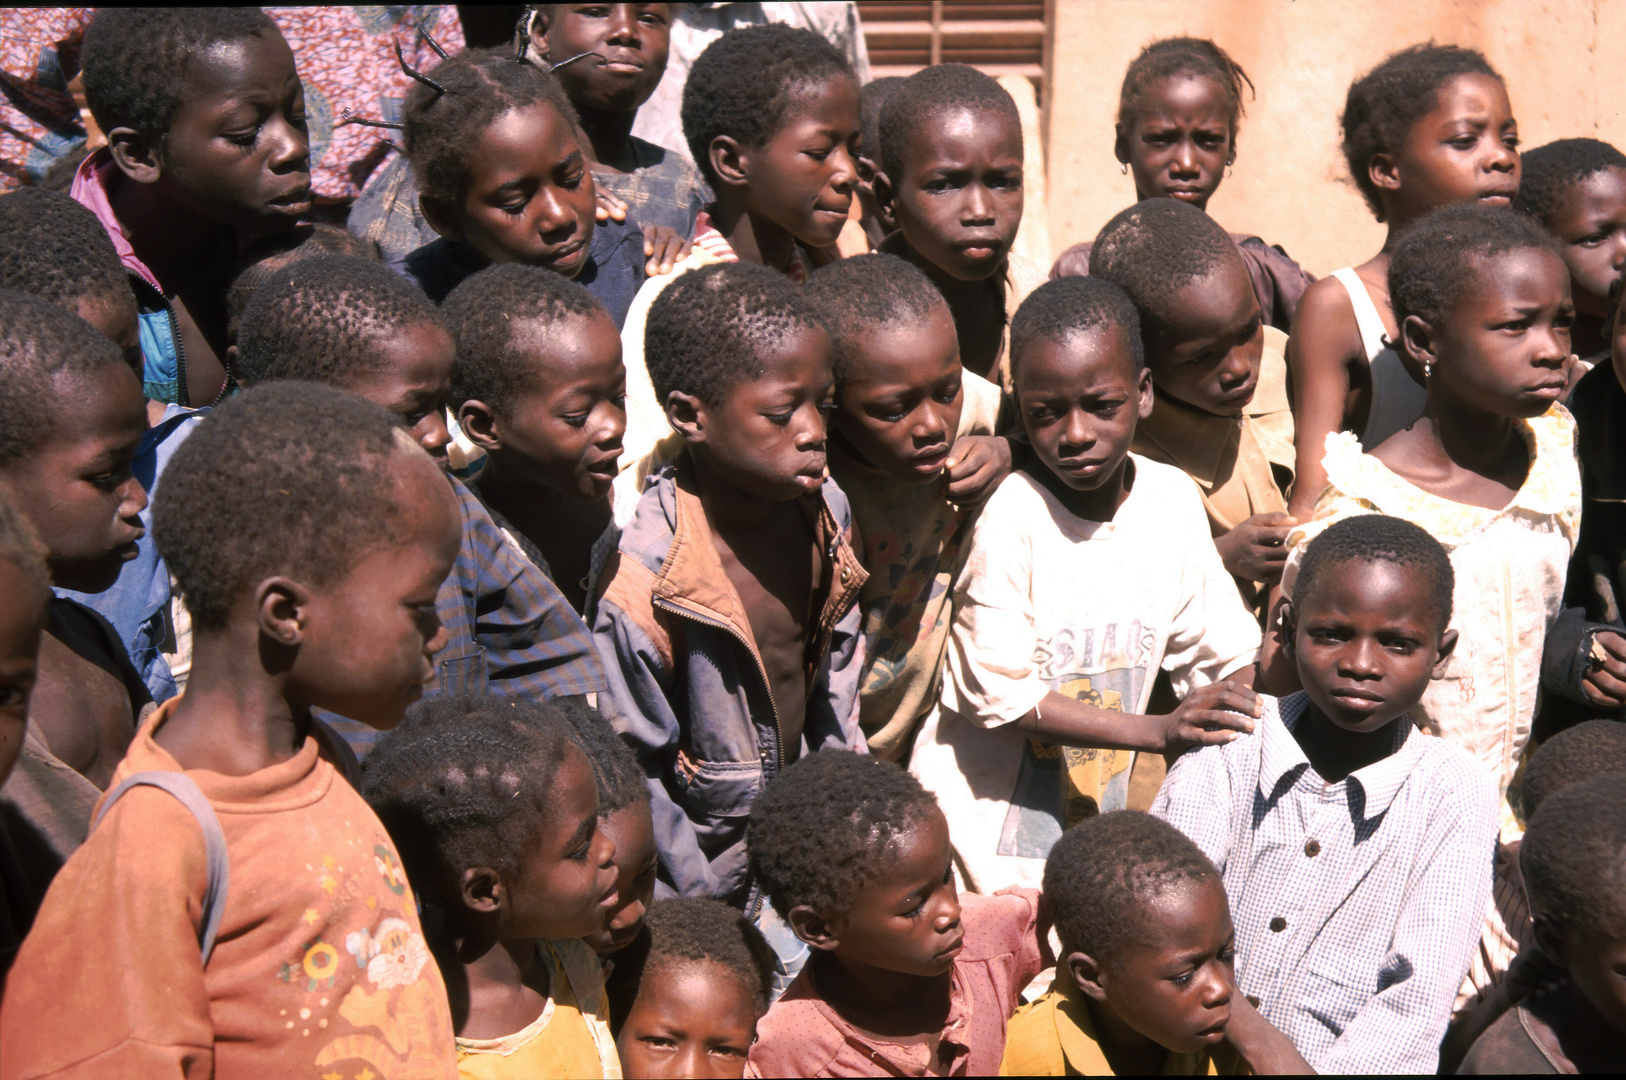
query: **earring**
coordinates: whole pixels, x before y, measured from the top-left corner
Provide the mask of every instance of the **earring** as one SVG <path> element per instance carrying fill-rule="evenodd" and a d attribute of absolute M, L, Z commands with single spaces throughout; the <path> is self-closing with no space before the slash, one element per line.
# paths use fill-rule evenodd
<path fill-rule="evenodd" d="M 1423 367 L 1424 370 L 1425 382 L 1431 377 L 1433 363 L 1432 359 L 1424 362 Z"/>
<path fill-rule="evenodd" d="M 1127 162 L 1120 162 L 1120 171 L 1122 175 L 1127 175 L 1128 171 L 1128 167 Z"/>

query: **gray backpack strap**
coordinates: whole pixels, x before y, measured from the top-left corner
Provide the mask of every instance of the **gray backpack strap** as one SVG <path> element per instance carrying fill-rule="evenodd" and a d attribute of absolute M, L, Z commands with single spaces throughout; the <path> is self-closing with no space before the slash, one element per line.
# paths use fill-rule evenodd
<path fill-rule="evenodd" d="M 219 820 L 208 800 L 192 779 L 179 771 L 142 771 L 128 777 L 107 793 L 91 823 L 92 830 L 119 799 L 133 787 L 145 785 L 159 788 L 169 793 L 191 812 L 201 827 L 206 848 L 207 882 L 202 905 L 203 926 L 198 930 L 202 962 L 206 966 L 212 952 L 223 914 L 229 882 L 229 861 L 225 838 Z"/>

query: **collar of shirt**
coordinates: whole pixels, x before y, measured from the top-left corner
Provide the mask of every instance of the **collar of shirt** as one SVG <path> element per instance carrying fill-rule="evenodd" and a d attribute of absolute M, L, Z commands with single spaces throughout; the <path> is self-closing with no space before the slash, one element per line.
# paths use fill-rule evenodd
<path fill-rule="evenodd" d="M 1221 467 L 1225 465 L 1236 466 L 1244 418 L 1214 415 L 1158 393 L 1152 416 L 1137 425 L 1136 436 L 1144 438 L 1163 450 L 1171 460 L 1201 484 L 1205 490 L 1212 490 L 1220 480 Z"/>
<path fill-rule="evenodd" d="M 1082 992 L 1066 970 L 1058 967 L 1055 986 L 1060 988 L 1061 998 L 1055 1010 L 1054 1023 L 1059 1044 L 1069 1068 L 1080 1076 L 1109 1076 L 1115 1073 L 1101 1048 Z M 1181 1054 L 1169 1052 L 1161 1075 L 1196 1075 L 1202 1073 L 1207 1063 L 1205 1052 Z"/>
<path fill-rule="evenodd" d="M 813 1001 L 819 1012 L 853 1049 L 870 1061 L 888 1066 L 899 1075 L 964 1075 L 970 1047 L 962 1041 L 969 1030 L 972 1010 L 971 997 L 962 986 L 957 966 L 951 972 L 949 1014 L 940 1036 L 936 1061 L 931 1060 L 930 1043 L 926 1041 L 896 1042 L 886 1041 L 863 1033 L 845 1019 L 821 996 L 814 992 Z"/>
<path fill-rule="evenodd" d="M 708 211 L 701 211 L 696 220 L 693 244 L 721 261 L 730 262 L 739 262 L 738 256 L 726 238 L 715 226 Z M 792 239 L 790 262 L 785 271 L 786 275 L 793 283 L 804 284 L 808 273 L 800 243 Z"/>
<path fill-rule="evenodd" d="M 125 269 L 137 276 L 163 296 L 164 291 L 153 273 L 136 254 L 110 203 L 111 185 L 121 177 L 108 148 L 102 147 L 87 156 L 78 167 L 70 191 L 71 197 L 92 211 L 106 230 Z"/>
<path fill-rule="evenodd" d="M 1296 784 L 1304 774 L 1313 772 L 1308 759 L 1292 733 L 1310 706 L 1306 695 L 1301 691 L 1278 701 L 1274 719 L 1267 714 L 1262 723 L 1258 790 L 1267 801 L 1273 801 L 1282 790 L 1284 778 L 1293 773 L 1291 784 Z M 1389 755 L 1350 774 L 1343 783 L 1326 785 L 1329 792 L 1347 784 L 1358 787 L 1361 794 L 1359 805 L 1361 816 L 1369 820 L 1386 812 L 1423 754 L 1422 740 L 1427 737 L 1414 731 L 1414 725 L 1404 718 L 1397 728 L 1395 747 Z M 1352 813 L 1357 803 L 1351 799 Z"/>

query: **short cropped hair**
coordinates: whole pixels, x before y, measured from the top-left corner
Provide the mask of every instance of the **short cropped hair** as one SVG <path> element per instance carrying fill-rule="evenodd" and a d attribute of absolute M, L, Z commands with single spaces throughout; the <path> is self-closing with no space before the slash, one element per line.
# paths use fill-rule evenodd
<path fill-rule="evenodd" d="M 810 276 L 803 295 L 819 313 L 831 336 L 833 366 L 838 385 L 863 365 L 864 358 L 853 351 L 854 337 L 880 326 L 905 325 L 919 327 L 936 310 L 950 310 L 938 289 L 922 271 L 901 257 L 885 254 L 866 254 L 833 261 Z"/>
<path fill-rule="evenodd" d="M 707 183 L 716 188 L 719 182 L 710 162 L 710 146 L 717 136 L 728 136 L 748 147 L 762 147 L 783 129 L 793 101 L 801 92 L 837 79 L 847 79 L 857 86 L 857 78 L 847 58 L 825 38 L 811 31 L 779 24 L 770 24 L 730 30 L 708 46 L 693 63 L 683 90 L 680 113 L 685 140 Z"/>
<path fill-rule="evenodd" d="M 1019 368 L 1021 354 L 1032 344 L 1039 341 L 1062 342 L 1074 336 L 1109 327 L 1121 328 L 1129 345 L 1136 375 L 1145 368 L 1139 313 L 1128 294 L 1111 280 L 1091 276 L 1061 278 L 1047 282 L 1024 299 L 1010 325 L 1010 363 L 1013 380 Z"/>
<path fill-rule="evenodd" d="M 466 189 L 470 148 L 496 120 L 512 111 L 539 104 L 551 107 L 573 127 L 579 122 L 574 108 L 553 74 L 527 62 L 515 62 L 512 47 L 496 49 L 468 49 L 438 64 L 428 76 L 446 92 L 442 93 L 414 81 L 405 102 L 402 133 L 405 147 L 421 196 L 444 200 L 460 199 Z"/>
<path fill-rule="evenodd" d="M 895 184 L 901 183 L 911 139 L 928 129 L 932 120 L 953 111 L 966 110 L 997 115 L 1011 121 L 1021 141 L 1021 120 L 1015 103 L 1010 94 L 990 76 L 966 64 L 946 63 L 927 67 L 907 77 L 882 108 L 879 121 L 880 167 Z"/>
<path fill-rule="evenodd" d="M 825 325 L 800 288 L 781 273 L 759 264 L 737 262 L 712 264 L 680 275 L 652 302 L 646 325 L 645 348 L 647 368 L 659 403 L 663 407 L 673 390 L 693 395 L 709 405 L 719 405 L 735 387 L 760 376 L 762 353 L 779 346 L 798 331 L 814 330 L 825 334 Z"/>
<path fill-rule="evenodd" d="M 1293 594 L 1294 605 L 1304 604 L 1331 567 L 1354 561 L 1370 563 L 1386 562 L 1411 569 L 1420 576 L 1427 601 L 1437 614 L 1441 631 L 1449 625 L 1453 610 L 1454 572 L 1448 555 L 1440 542 L 1424 529 L 1404 519 L 1379 514 L 1359 514 L 1335 522 L 1310 541 L 1303 556 Z"/>
<path fill-rule="evenodd" d="M 649 974 L 666 969 L 693 970 L 709 963 L 717 965 L 749 993 L 759 1019 L 769 1006 L 776 963 L 773 951 L 750 918 L 722 901 L 704 897 L 673 897 L 653 902 L 645 914 L 643 929 L 633 943 L 618 953 L 606 987 L 613 1023 L 619 1028 L 636 1002 L 638 991 Z"/>
<path fill-rule="evenodd" d="M 23 578 L 41 590 L 48 590 L 51 584 L 50 573 L 46 562 L 47 550 L 38 537 L 28 519 L 14 507 L 3 491 L 0 491 L 0 561 L 8 562 L 16 568 Z M 8 602 L 13 602 L 15 598 L 8 598 Z"/>
<path fill-rule="evenodd" d="M 873 80 L 863 86 L 860 95 L 861 154 L 879 167 L 880 145 L 880 112 L 906 79 L 902 76 L 885 76 Z"/>
<path fill-rule="evenodd" d="M 1367 170 L 1375 154 L 1397 152 L 1404 144 L 1413 126 L 1438 105 L 1440 88 L 1457 76 L 1475 74 L 1492 77 L 1501 82 L 1502 78 L 1481 53 L 1472 49 L 1430 42 L 1409 47 L 1392 54 L 1351 84 L 1341 116 L 1342 150 L 1351 176 L 1378 221 L 1386 220 L 1379 192 Z"/>
<path fill-rule="evenodd" d="M 127 310 L 133 319 L 137 305 L 128 275 L 103 225 L 91 210 L 65 194 L 25 186 L 0 197 L 0 287 L 28 294 L 76 313 L 85 302 Z"/>
<path fill-rule="evenodd" d="M 563 321 L 608 314 L 600 301 L 583 286 L 552 271 L 519 263 L 497 263 L 463 280 L 443 301 L 440 311 L 457 343 L 458 356 L 452 387 L 453 408 L 469 400 L 480 400 L 502 416 L 533 382 L 536 360 L 533 343 Z"/>
<path fill-rule="evenodd" d="M 435 305 L 408 280 L 379 263 L 350 256 L 322 255 L 299 260 L 276 271 L 250 298 L 239 325 L 234 377 L 244 387 L 282 378 L 337 384 L 356 374 L 377 371 L 384 364 L 377 347 L 379 340 L 402 329 L 426 324 L 445 327 Z"/>
<path fill-rule="evenodd" d="M 1561 200 L 1570 188 L 1591 176 L 1609 169 L 1626 170 L 1626 155 L 1607 142 L 1590 138 L 1570 138 L 1558 140 L 1521 153 L 1521 179 L 1513 208 L 1533 217 L 1547 225 Z"/>
<path fill-rule="evenodd" d="M 1242 89 L 1245 84 L 1251 96 L 1254 90 L 1253 84 L 1239 63 L 1214 41 L 1204 38 L 1175 37 L 1158 40 L 1147 45 L 1127 68 L 1121 88 L 1117 122 L 1126 126 L 1132 124 L 1135 114 L 1145 107 L 1152 88 L 1164 80 L 1183 74 L 1208 79 L 1218 87 L 1225 103 L 1228 128 L 1233 141 L 1243 112 Z"/>
<path fill-rule="evenodd" d="M 80 398 L 57 382 L 61 379 L 84 379 L 112 364 L 123 364 L 123 356 L 115 344 L 75 314 L 44 300 L 8 289 L 0 289 L 0 417 L 0 468 L 28 456 L 47 442 L 64 410 L 80 405 Z"/>
<path fill-rule="evenodd" d="M 752 808 L 747 828 L 747 850 L 750 873 L 762 883 L 776 911 L 786 919 L 793 906 L 806 905 L 816 910 L 847 910 L 861 890 L 884 876 L 900 838 L 939 811 L 936 800 L 915 778 L 889 761 L 841 750 L 828 750 L 807 755 L 770 781 Z"/>
<path fill-rule="evenodd" d="M 566 702 L 571 706 L 561 710 L 566 720 L 570 723 L 574 739 L 587 756 L 598 782 L 600 795 L 600 817 L 606 817 L 628 807 L 649 804 L 651 798 L 645 775 L 631 749 L 620 737 L 606 718 L 596 710 Z"/>
<path fill-rule="evenodd" d="M 153 536 L 199 631 L 221 631 L 227 626 L 233 606 L 266 576 L 281 574 L 319 586 L 341 579 L 367 553 L 397 538 L 400 513 L 396 488 L 404 451 L 413 449 L 394 415 L 353 395 L 311 383 L 281 382 L 247 390 L 212 410 L 173 455 L 153 501 Z"/>
<path fill-rule="evenodd" d="M 506 877 L 518 874 L 536 837 L 557 803 L 556 776 L 574 747 L 573 728 L 561 703 L 486 694 L 437 696 L 416 703 L 399 726 L 383 734 L 362 767 L 362 794 L 392 836 L 414 889 L 434 903 L 457 906 L 462 872 L 473 867 L 489 868 Z"/>
<path fill-rule="evenodd" d="M 1626 725 L 1614 720 L 1595 719 L 1567 728 L 1543 742 L 1526 766 L 1520 792 L 1521 806 L 1526 821 L 1552 796 L 1572 785 L 1602 775 L 1626 775 Z"/>
<path fill-rule="evenodd" d="M 1195 844 L 1169 823 L 1136 810 L 1117 810 L 1091 817 L 1067 829 L 1051 849 L 1043 871 L 1043 894 L 1050 903 L 1057 932 L 1065 951 L 1081 951 L 1102 964 L 1109 964 L 1125 945 L 1133 944 L 1147 905 L 1163 894 L 1190 882 L 1221 881 L 1217 869 Z"/>
<path fill-rule="evenodd" d="M 98 7 L 85 33 L 81 57 L 85 98 L 99 129 L 131 128 L 150 140 L 168 133 L 191 88 L 191 69 L 214 45 L 280 33 L 273 21 L 258 7 L 169 8 Z"/>
<path fill-rule="evenodd" d="M 244 310 L 255 292 L 282 270 L 296 262 L 319 255 L 343 255 L 378 262 L 381 255 L 376 244 L 329 224 L 299 224 L 292 229 L 256 240 L 238 257 L 236 274 L 226 294 L 226 303 L 230 333 L 234 338 Z"/>
<path fill-rule="evenodd" d="M 1521 847 L 1520 863 L 1534 906 L 1567 928 L 1600 932 L 1616 937 L 1626 937 L 1626 829 L 1626 775 L 1601 775 L 1572 785 L 1552 795 L 1530 819 Z"/>
<path fill-rule="evenodd" d="M 1515 250 L 1538 249 L 1562 257 L 1555 238 L 1533 219 L 1510 209 L 1471 204 L 1436 209 L 1405 229 L 1391 257 L 1387 278 L 1396 321 L 1402 325 L 1408 316 L 1416 315 L 1436 326 L 1480 280 L 1480 262 Z"/>
<path fill-rule="evenodd" d="M 1130 206 L 1110 219 L 1094 240 L 1090 256 L 1090 276 L 1103 278 L 1121 287 L 1138 309 L 1143 330 L 1160 331 L 1175 321 L 1178 293 L 1191 283 L 1203 279 L 1228 260 L 1243 265 L 1233 241 L 1219 223 L 1202 211 L 1176 199 L 1150 198 Z"/>

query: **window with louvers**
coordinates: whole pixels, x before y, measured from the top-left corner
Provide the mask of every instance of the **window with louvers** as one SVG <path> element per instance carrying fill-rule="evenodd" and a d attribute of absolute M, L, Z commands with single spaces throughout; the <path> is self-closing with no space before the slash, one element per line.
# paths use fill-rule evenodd
<path fill-rule="evenodd" d="M 967 63 L 993 76 L 1017 75 L 1032 79 L 1041 105 L 1046 102 L 1044 81 L 1048 58 L 1053 0 L 1034 2 L 971 2 L 967 0 L 935 0 L 931 2 L 860 2 L 859 7 L 873 77 L 910 74 L 930 64 L 945 62 Z"/>

